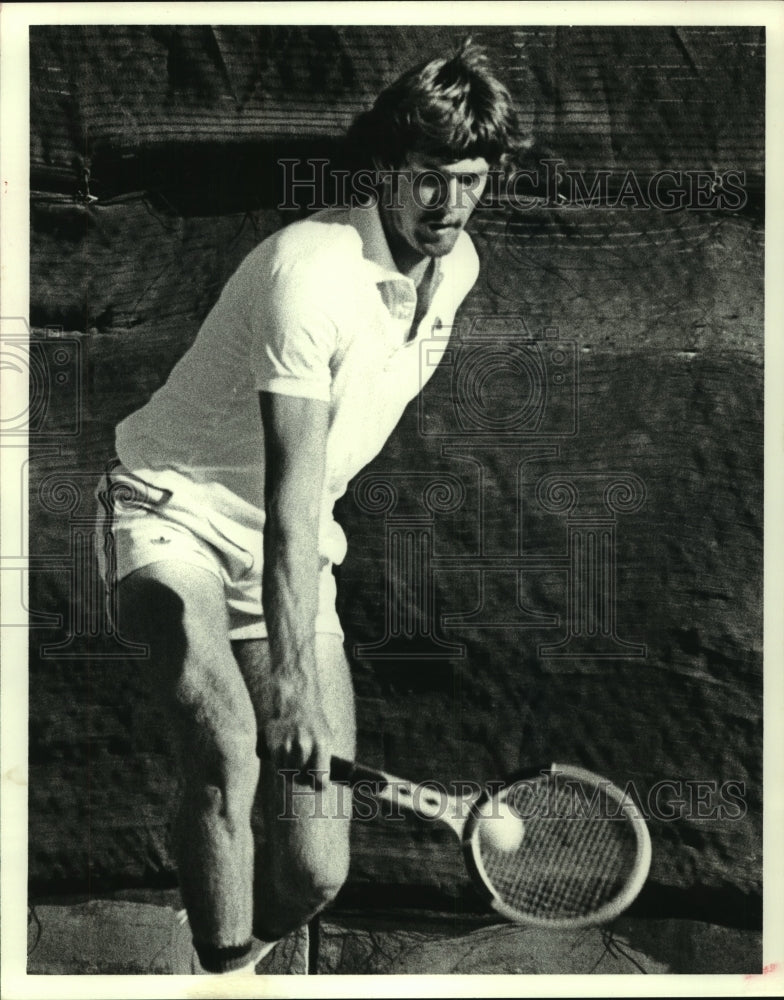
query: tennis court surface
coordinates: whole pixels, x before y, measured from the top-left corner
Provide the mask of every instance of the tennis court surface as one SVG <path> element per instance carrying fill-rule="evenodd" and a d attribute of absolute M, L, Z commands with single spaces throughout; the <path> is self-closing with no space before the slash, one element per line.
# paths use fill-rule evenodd
<path fill-rule="evenodd" d="M 761 968 L 761 933 L 686 920 L 650 920 L 622 917 L 611 927 L 563 931 L 546 931 L 505 924 L 449 920 L 445 915 L 400 914 L 392 917 L 332 913 L 320 922 L 317 960 L 310 974 L 708 974 L 753 973 Z M 28 926 L 28 975 L 143 975 L 190 974 L 191 951 L 188 930 L 178 920 L 172 894 L 162 894 L 153 903 L 102 900 L 70 905 L 40 905 L 31 910 Z M 302 937 L 284 942 L 257 971 L 270 975 L 305 973 L 307 945 Z"/>

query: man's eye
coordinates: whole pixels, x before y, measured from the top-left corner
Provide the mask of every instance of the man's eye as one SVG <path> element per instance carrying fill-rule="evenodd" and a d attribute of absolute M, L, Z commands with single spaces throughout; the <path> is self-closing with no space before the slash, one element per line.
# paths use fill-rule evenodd
<path fill-rule="evenodd" d="M 416 178 L 416 183 L 427 189 L 436 189 L 448 186 L 448 181 L 442 176 L 438 175 L 434 172 L 424 172 Z"/>

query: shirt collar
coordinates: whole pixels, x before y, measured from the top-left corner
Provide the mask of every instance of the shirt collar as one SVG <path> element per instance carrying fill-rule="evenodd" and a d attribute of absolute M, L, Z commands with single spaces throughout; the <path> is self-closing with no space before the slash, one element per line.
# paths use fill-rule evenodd
<path fill-rule="evenodd" d="M 388 280 L 396 278 L 406 282 L 412 281 L 399 272 L 392 256 L 380 217 L 379 209 L 377 204 L 365 206 L 352 206 L 349 211 L 350 221 L 361 237 L 363 245 L 363 255 L 370 263 L 376 265 L 384 274 L 379 276 L 379 280 Z"/>

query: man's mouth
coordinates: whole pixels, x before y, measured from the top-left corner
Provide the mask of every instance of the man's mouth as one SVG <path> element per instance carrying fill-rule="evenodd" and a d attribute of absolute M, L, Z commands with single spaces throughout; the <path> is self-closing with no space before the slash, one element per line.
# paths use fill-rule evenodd
<path fill-rule="evenodd" d="M 425 220 L 425 225 L 434 232 L 440 232 L 452 230 L 456 230 L 460 227 L 460 223 L 456 221 L 440 220 Z"/>

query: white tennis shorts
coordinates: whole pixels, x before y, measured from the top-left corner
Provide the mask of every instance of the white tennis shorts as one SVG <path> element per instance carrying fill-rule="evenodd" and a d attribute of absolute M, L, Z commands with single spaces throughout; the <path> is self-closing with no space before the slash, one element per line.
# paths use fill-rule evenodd
<path fill-rule="evenodd" d="M 262 554 L 264 513 L 218 483 L 198 483 L 171 470 L 126 470 L 117 459 L 110 464 L 95 493 L 98 500 L 98 563 L 105 585 L 110 588 L 132 572 L 158 562 L 170 560 L 208 570 L 222 582 L 229 616 L 229 635 L 231 639 L 265 638 L 268 634 L 261 601 Z M 322 556 L 316 631 L 344 637 L 336 609 L 336 584 L 331 562 Z"/>

